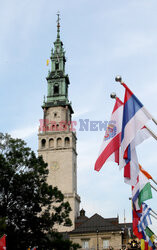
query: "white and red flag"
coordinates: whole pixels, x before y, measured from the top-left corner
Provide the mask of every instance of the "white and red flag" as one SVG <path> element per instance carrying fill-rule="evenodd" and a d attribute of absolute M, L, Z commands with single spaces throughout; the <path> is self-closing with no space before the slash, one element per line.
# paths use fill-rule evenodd
<path fill-rule="evenodd" d="M 110 121 L 105 134 L 102 145 L 101 144 L 100 152 L 95 164 L 95 170 L 98 171 L 99 171 L 107 160 L 112 160 L 118 163 L 119 165 L 119 149 L 121 141 L 122 120 L 123 110 L 123 104 L 121 100 L 117 97 L 116 96 L 116 101 L 114 106 Z"/>

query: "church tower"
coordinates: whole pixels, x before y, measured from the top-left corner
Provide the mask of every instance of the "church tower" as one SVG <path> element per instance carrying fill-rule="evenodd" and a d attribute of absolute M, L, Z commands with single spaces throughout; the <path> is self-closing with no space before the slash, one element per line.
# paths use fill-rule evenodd
<path fill-rule="evenodd" d="M 73 123 L 71 119 L 73 112 L 72 106 L 68 99 L 68 88 L 70 83 L 69 78 L 67 74 L 65 74 L 65 65 L 66 61 L 65 54 L 62 41 L 60 39 L 60 19 L 58 13 L 57 28 L 57 38 L 54 44 L 54 51 L 52 48 L 51 55 L 51 69 L 48 74 L 47 81 L 48 86 L 47 97 L 42 106 L 43 110 L 43 120 L 40 121 L 40 125 L 38 139 L 39 144 L 38 149 L 38 153 L 43 156 L 44 161 L 48 163 L 49 173 L 48 179 L 48 183 L 53 186 L 57 186 L 60 191 L 64 194 L 65 200 L 69 202 L 72 209 L 70 213 L 70 218 L 73 224 L 71 227 L 67 227 L 59 226 L 58 230 L 61 232 L 64 231 L 70 231 L 74 229 L 75 225 L 75 219 L 79 216 L 79 212 L 80 198 L 77 193 L 77 169 L 76 134 L 73 130 Z"/>

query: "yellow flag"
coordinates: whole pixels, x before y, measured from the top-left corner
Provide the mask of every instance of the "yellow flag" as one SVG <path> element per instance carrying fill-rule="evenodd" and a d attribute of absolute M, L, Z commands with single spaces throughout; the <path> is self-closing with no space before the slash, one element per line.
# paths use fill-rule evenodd
<path fill-rule="evenodd" d="M 49 64 L 49 61 L 51 60 L 47 59 L 46 62 L 46 66 L 50 65 Z"/>
<path fill-rule="evenodd" d="M 141 239 L 141 250 L 145 250 L 145 243 L 144 239 Z"/>

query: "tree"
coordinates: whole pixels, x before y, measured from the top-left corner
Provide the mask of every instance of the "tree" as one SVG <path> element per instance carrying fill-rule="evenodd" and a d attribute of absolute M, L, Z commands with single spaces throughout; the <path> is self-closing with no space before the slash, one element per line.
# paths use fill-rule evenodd
<path fill-rule="evenodd" d="M 19 139 L 14 139 L 9 135 L 0 133 L 0 235 L 7 234 L 7 249 L 17 249 L 24 250 L 28 247 L 38 246 L 38 249 L 57 249 L 57 242 L 64 242 L 64 241 L 60 234 L 55 232 L 54 227 L 55 224 L 70 226 L 72 221 L 69 218 L 69 214 L 71 210 L 69 203 L 64 201 L 64 197 L 57 187 L 53 187 L 47 183 L 48 169 L 47 164 L 43 161 L 42 157 L 36 157 L 35 153 L 28 148 L 23 140 Z M 66 249 L 70 249 L 74 245 L 69 241 L 65 242 L 68 244 Z M 75 246 L 71 249 L 76 249 Z"/>

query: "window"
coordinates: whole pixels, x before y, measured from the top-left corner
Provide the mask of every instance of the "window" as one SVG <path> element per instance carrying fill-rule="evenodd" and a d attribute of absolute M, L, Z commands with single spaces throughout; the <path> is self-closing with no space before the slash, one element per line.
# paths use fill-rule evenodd
<path fill-rule="evenodd" d="M 55 64 L 55 69 L 58 70 L 59 70 L 59 63 L 57 61 Z"/>
<path fill-rule="evenodd" d="M 61 147 L 62 145 L 62 139 L 61 138 L 57 138 L 57 147 Z"/>
<path fill-rule="evenodd" d="M 83 240 L 82 243 L 82 248 L 84 249 L 88 249 L 89 247 L 89 240 Z"/>
<path fill-rule="evenodd" d="M 44 148 L 45 148 L 46 144 L 46 140 L 44 139 L 42 139 L 41 142 L 41 147 Z"/>
<path fill-rule="evenodd" d="M 108 239 L 104 239 L 103 242 L 103 249 L 108 249 L 109 247 L 109 240 Z"/>
<path fill-rule="evenodd" d="M 70 141 L 69 137 L 66 137 L 65 140 L 65 147 L 69 147 L 70 145 Z"/>
<path fill-rule="evenodd" d="M 52 137 L 49 141 L 49 147 L 52 148 L 54 147 L 54 139 Z"/>
<path fill-rule="evenodd" d="M 58 84 L 55 84 L 54 87 L 54 95 L 59 95 L 59 88 Z"/>

